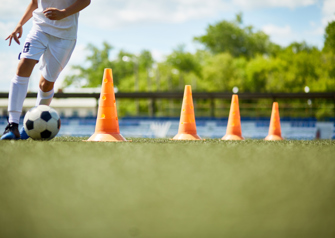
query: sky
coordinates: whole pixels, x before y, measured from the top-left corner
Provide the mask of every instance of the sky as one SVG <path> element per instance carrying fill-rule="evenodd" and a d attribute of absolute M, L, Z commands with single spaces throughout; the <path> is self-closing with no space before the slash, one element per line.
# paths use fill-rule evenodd
<path fill-rule="evenodd" d="M 183 43 L 188 51 L 194 52 L 203 46 L 193 41 L 193 37 L 205 34 L 207 26 L 223 20 L 234 20 L 237 13 L 243 12 L 243 25 L 253 25 L 256 30 L 262 30 L 269 35 L 271 40 L 279 45 L 286 46 L 295 41 L 302 42 L 322 48 L 324 43 L 324 29 L 330 21 L 335 20 L 335 0 L 205 0 L 92 0 L 90 5 L 80 13 L 77 45 L 68 65 L 61 74 L 55 85 L 57 90 L 66 75 L 71 74 L 71 65 L 84 64 L 85 58 L 89 53 L 85 47 L 90 43 L 100 48 L 104 40 L 114 47 L 110 57 L 114 58 L 121 49 L 136 54 L 145 49 L 151 51 L 156 61 L 161 61 L 179 45 Z M 31 20 L 24 26 L 24 31 L 21 41 L 21 45 L 13 44 L 9 47 L 5 39 L 14 29 L 27 7 L 29 0 L 0 0 L 0 91 L 8 91 L 11 79 L 15 73 L 18 62 L 17 57 L 22 48 L 24 40 L 32 25 Z M 37 64 L 30 79 L 29 91 L 37 91 L 39 76 L 39 67 Z"/>

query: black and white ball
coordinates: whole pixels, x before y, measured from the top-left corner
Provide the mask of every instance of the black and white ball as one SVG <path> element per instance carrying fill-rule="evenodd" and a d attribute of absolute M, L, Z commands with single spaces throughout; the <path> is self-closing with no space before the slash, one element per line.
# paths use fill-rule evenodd
<path fill-rule="evenodd" d="M 24 128 L 26 132 L 32 139 L 37 140 L 50 140 L 56 136 L 60 129 L 61 123 L 60 118 L 57 112 L 52 108 L 48 106 L 44 105 L 40 105 L 29 110 L 26 114 L 24 118 Z"/>

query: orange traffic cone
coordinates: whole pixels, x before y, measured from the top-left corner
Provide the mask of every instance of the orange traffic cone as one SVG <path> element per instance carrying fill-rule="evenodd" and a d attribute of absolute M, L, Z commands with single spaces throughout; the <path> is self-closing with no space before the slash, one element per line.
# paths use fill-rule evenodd
<path fill-rule="evenodd" d="M 278 104 L 277 102 L 274 102 L 273 105 L 271 117 L 269 131 L 269 133 L 265 140 L 283 140 L 281 133 L 280 118 Z"/>
<path fill-rule="evenodd" d="M 201 140 L 201 138 L 197 135 L 196 124 L 195 119 L 193 102 L 191 86 L 190 85 L 186 85 L 185 87 L 183 101 L 180 120 L 179 128 L 178 133 L 173 139 L 174 140 Z"/>
<path fill-rule="evenodd" d="M 98 113 L 96 122 L 95 133 L 86 141 L 96 141 L 107 142 L 126 141 L 126 139 L 120 134 L 117 113 L 113 82 L 112 69 L 105 69 L 102 84 L 101 92 L 100 96 Z"/>
<path fill-rule="evenodd" d="M 241 128 L 240 115 L 238 97 L 238 95 L 233 95 L 231 104 L 228 122 L 226 133 L 226 135 L 221 139 L 224 140 L 243 140 Z"/>

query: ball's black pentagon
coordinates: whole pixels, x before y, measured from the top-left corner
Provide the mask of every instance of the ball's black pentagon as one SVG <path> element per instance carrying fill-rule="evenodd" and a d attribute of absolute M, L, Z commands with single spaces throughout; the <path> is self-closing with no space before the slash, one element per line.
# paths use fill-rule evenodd
<path fill-rule="evenodd" d="M 57 121 L 57 125 L 58 131 L 60 128 L 61 124 L 61 120 L 59 118 Z"/>
<path fill-rule="evenodd" d="M 48 130 L 43 130 L 45 131 L 41 132 L 41 138 L 44 139 L 48 139 L 51 135 L 53 133 Z"/>
<path fill-rule="evenodd" d="M 26 122 L 26 126 L 28 130 L 30 130 L 34 129 L 34 122 L 28 119 Z"/>
<path fill-rule="evenodd" d="M 47 111 L 43 111 L 41 115 L 41 119 L 42 119 L 47 122 L 52 118 L 51 114 Z"/>

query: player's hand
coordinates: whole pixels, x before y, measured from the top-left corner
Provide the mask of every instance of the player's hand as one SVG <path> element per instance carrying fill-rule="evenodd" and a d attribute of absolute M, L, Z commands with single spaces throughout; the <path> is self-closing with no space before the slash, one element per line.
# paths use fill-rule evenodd
<path fill-rule="evenodd" d="M 9 38 L 9 46 L 11 45 L 12 39 L 14 39 L 15 43 L 16 41 L 19 46 L 20 44 L 19 38 L 21 38 L 23 30 L 22 26 L 20 25 L 18 25 L 15 29 L 5 40 L 8 40 Z"/>
<path fill-rule="evenodd" d="M 66 17 L 66 14 L 64 9 L 62 10 L 60 10 L 56 8 L 48 8 L 43 11 L 43 12 L 46 17 L 51 20 L 60 20 Z"/>

